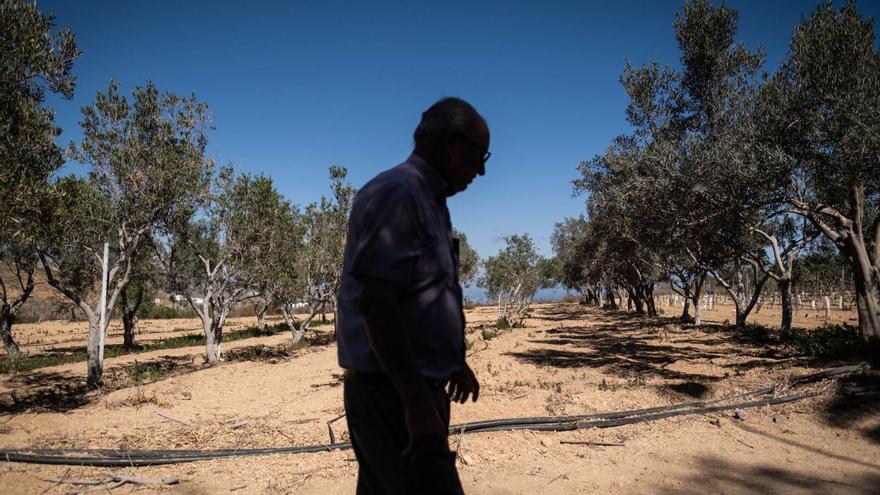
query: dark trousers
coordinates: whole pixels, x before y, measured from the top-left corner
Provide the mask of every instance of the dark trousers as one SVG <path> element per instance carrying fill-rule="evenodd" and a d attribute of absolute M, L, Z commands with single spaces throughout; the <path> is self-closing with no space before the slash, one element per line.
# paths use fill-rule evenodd
<path fill-rule="evenodd" d="M 409 440 L 402 401 L 391 380 L 385 375 L 366 374 L 348 370 L 345 375 L 344 386 L 344 401 L 350 437 L 359 466 L 357 489 L 357 495 L 436 494 L 463 494 L 455 463 L 455 454 L 451 453 L 436 458 L 411 460 L 401 455 Z M 448 428 L 450 409 L 450 402 L 442 386 L 438 383 L 429 383 L 429 391 L 441 418 Z"/>

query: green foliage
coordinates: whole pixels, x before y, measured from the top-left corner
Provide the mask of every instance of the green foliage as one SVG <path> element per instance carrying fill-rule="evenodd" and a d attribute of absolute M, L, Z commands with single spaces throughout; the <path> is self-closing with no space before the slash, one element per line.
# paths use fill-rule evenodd
<path fill-rule="evenodd" d="M 506 317 L 503 316 L 496 320 L 495 327 L 498 330 L 505 330 L 517 328 L 525 328 L 525 325 L 523 319 L 514 320 L 512 321 Z M 523 313 L 523 317 L 531 317 L 531 311 L 527 311 Z"/>
<path fill-rule="evenodd" d="M 305 300 L 309 305 L 312 315 L 334 303 L 338 294 L 341 281 L 344 251 L 349 215 L 356 191 L 346 179 L 348 170 L 340 166 L 330 166 L 331 197 L 322 196 L 318 202 L 306 206 L 303 222 L 304 233 L 302 254 L 299 258 L 299 268 L 302 278 L 302 292 Z"/>
<path fill-rule="evenodd" d="M 786 179 L 781 202 L 787 208 L 807 220 L 838 248 L 849 264 L 858 297 L 861 330 L 866 337 L 880 338 L 880 250 L 880 166 L 880 121 L 877 110 L 880 105 L 880 52 L 877 48 L 873 20 L 860 16 L 854 1 L 837 10 L 831 2 L 819 6 L 793 32 L 787 56 L 780 69 L 765 86 L 761 94 L 760 123 L 763 131 L 759 144 L 765 166 Z"/>
<path fill-rule="evenodd" d="M 497 336 L 497 332 L 487 328 L 488 329 L 483 329 L 481 332 L 482 338 L 487 341 L 491 340 Z M 498 328 L 501 329 L 501 327 Z"/>
<path fill-rule="evenodd" d="M 139 384 L 157 381 L 161 375 L 161 363 L 141 363 L 135 361 L 134 366 L 126 369 L 126 373 L 128 376 L 134 383 Z"/>
<path fill-rule="evenodd" d="M 0 82 L 0 204 L 4 205 L 4 210 L 0 216 L 0 237 L 18 237 L 31 235 L 27 220 L 39 216 L 40 206 L 45 197 L 48 179 L 62 164 L 61 150 L 54 143 L 61 130 L 54 126 L 54 111 L 43 106 L 47 89 L 68 99 L 73 96 L 75 78 L 72 72 L 73 63 L 80 53 L 76 46 L 75 37 L 68 29 L 62 28 L 53 34 L 54 16 L 41 14 L 35 4 L 17 0 L 1 0 L 0 5 Z"/>
<path fill-rule="evenodd" d="M 528 234 L 510 236 L 505 238 L 506 246 L 495 256 L 487 258 L 483 263 L 483 274 L 478 284 L 485 289 L 488 297 L 498 300 L 501 316 L 513 324 L 521 323 L 538 289 L 553 285 L 552 265 L 537 253 L 534 243 Z"/>
<path fill-rule="evenodd" d="M 44 106 L 46 92 L 51 91 L 69 100 L 73 95 L 75 78 L 72 73 L 73 62 L 79 54 L 73 34 L 65 27 L 54 33 L 53 16 L 39 13 L 36 4 L 17 0 L 0 0 L 0 113 L 0 233 L 0 261 L 8 271 L 0 279 L 0 331 L 9 354 L 16 354 L 18 349 L 12 338 L 11 324 L 33 291 L 38 249 L 47 239 L 43 226 L 46 214 L 45 207 L 51 194 L 50 178 L 63 164 L 61 149 L 54 142 L 62 130 L 55 126 L 53 109 Z M 17 288 L 15 295 L 6 289 Z"/>
<path fill-rule="evenodd" d="M 790 342 L 799 354 L 813 357 L 833 359 L 849 359 L 870 356 L 864 340 L 857 326 L 845 325 L 834 325 L 811 330 L 793 331 L 790 338 Z M 878 350 L 876 344 L 874 351 Z"/>
<path fill-rule="evenodd" d="M 459 239 L 459 271 L 458 275 L 460 284 L 465 286 L 470 285 L 475 282 L 479 263 L 479 257 L 476 251 L 470 245 L 465 234 L 453 228 L 453 237 Z"/>

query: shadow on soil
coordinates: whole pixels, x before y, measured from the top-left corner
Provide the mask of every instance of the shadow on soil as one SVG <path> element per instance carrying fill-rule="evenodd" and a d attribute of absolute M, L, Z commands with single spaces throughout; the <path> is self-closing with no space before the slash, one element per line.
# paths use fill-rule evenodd
<path fill-rule="evenodd" d="M 698 326 L 681 324 L 675 318 L 648 318 L 628 313 L 604 311 L 576 306 L 557 305 L 540 312 L 536 319 L 557 322 L 586 319 L 597 323 L 589 326 L 559 326 L 545 332 L 545 336 L 528 341 L 538 347 L 507 354 L 521 361 L 544 367 L 571 368 L 585 367 L 602 369 L 604 373 L 616 374 L 622 378 L 659 378 L 671 380 L 661 388 L 681 398 L 703 399 L 711 397 L 713 384 L 731 375 L 757 368 L 767 369 L 788 368 L 795 365 L 822 368 L 858 363 L 865 359 L 865 346 L 852 346 L 852 328 L 826 328 L 796 334 L 791 341 L 782 344 L 774 332 L 759 326 L 751 326 L 738 330 L 730 326 L 711 324 Z M 869 371 L 842 379 L 841 390 L 854 389 L 868 392 L 857 395 L 836 394 L 828 403 L 823 419 L 833 426 L 855 429 L 875 443 L 880 443 L 880 421 L 864 427 L 865 419 L 880 417 L 880 372 Z M 716 371 L 708 375 L 707 369 Z M 697 363 L 704 366 L 688 366 Z"/>
<path fill-rule="evenodd" d="M 847 476 L 843 479 L 838 475 L 830 474 L 820 477 L 813 477 L 793 470 L 769 467 L 762 467 L 741 463 L 732 463 L 716 457 L 703 457 L 696 460 L 696 468 L 700 473 L 681 480 L 677 486 L 660 488 L 654 493 L 667 494 L 686 494 L 701 495 L 709 493 L 739 494 L 744 493 L 801 493 L 866 495 L 877 493 L 877 488 L 880 484 L 880 474 L 876 472 L 866 472 L 857 476 Z"/>
<path fill-rule="evenodd" d="M 880 444 L 880 373 L 872 369 L 864 373 L 848 377 L 841 381 L 840 387 L 844 394 L 839 394 L 829 401 L 824 411 L 825 421 L 834 426 L 858 431 L 867 439 L 876 444 Z"/>
<path fill-rule="evenodd" d="M 147 361 L 109 367 L 105 369 L 104 384 L 98 391 L 88 391 L 85 379 L 85 362 L 82 373 L 34 371 L 24 372 L 11 376 L 6 383 L 16 390 L 7 394 L 0 394 L 0 414 L 6 414 L 37 410 L 64 412 L 84 406 L 107 393 L 126 388 L 155 382 L 205 369 L 211 365 L 197 364 L 193 355 L 171 356 L 166 355 Z M 335 341 L 331 332 L 313 332 L 305 337 L 296 345 L 267 346 L 260 344 L 240 348 L 224 353 L 224 363 L 252 361 L 275 363 L 295 358 L 297 352 L 303 348 L 325 346 Z"/>
<path fill-rule="evenodd" d="M 704 397 L 709 390 L 707 384 L 724 378 L 724 374 L 714 375 L 672 369 L 671 365 L 679 361 L 698 362 L 717 361 L 715 365 L 734 373 L 758 366 L 765 367 L 778 365 L 780 361 L 789 361 L 792 357 L 780 351 L 768 340 L 733 333 L 718 326 L 708 325 L 678 329 L 676 322 L 669 319 L 645 318 L 630 314 L 615 312 L 602 312 L 579 309 L 568 311 L 563 307 L 554 307 L 539 317 L 545 320 L 560 321 L 586 317 L 598 320 L 599 324 L 588 326 L 566 326 L 547 330 L 547 338 L 530 340 L 534 345 L 564 347 L 564 349 L 546 347 L 509 354 L 519 360 L 537 365 L 565 368 L 578 367 L 593 367 L 628 378 L 637 375 L 684 381 L 674 391 L 693 397 Z M 727 362 L 731 357 L 750 358 L 746 361 Z M 719 345 L 730 345 L 729 349 L 719 349 Z"/>

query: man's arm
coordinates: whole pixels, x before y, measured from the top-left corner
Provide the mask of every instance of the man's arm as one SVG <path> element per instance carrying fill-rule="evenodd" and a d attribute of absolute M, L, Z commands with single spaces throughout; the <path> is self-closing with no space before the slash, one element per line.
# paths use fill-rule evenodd
<path fill-rule="evenodd" d="M 431 398 L 425 380 L 418 369 L 408 335 L 401 326 L 400 288 L 388 282 L 368 277 L 363 280 L 359 309 L 364 318 L 368 336 L 372 349 L 396 388 L 403 402 L 409 438 L 409 444 L 402 454 L 415 457 L 449 452 L 447 431 Z"/>

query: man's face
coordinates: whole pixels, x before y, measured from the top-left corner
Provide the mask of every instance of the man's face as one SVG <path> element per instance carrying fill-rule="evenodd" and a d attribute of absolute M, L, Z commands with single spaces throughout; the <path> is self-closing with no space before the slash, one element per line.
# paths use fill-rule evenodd
<path fill-rule="evenodd" d="M 451 159 L 448 165 L 445 178 L 448 184 L 447 189 L 447 196 L 451 196 L 466 189 L 477 175 L 484 175 L 489 145 L 489 130 L 485 123 L 481 122 L 479 127 L 471 132 L 457 137 L 451 144 Z"/>

